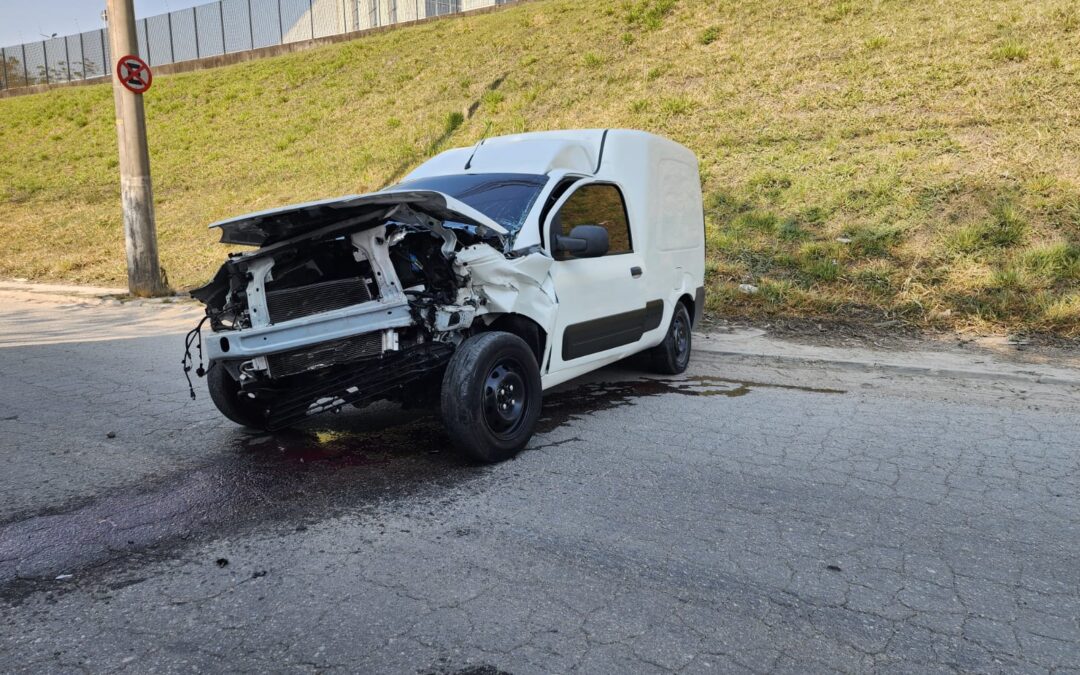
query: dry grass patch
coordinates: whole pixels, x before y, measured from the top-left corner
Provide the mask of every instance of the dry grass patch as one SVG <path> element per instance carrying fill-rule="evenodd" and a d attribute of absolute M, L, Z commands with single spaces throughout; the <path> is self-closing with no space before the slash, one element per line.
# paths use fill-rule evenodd
<path fill-rule="evenodd" d="M 922 326 L 1045 331 L 1078 336 L 1076 250 L 1080 243 L 1080 128 L 1074 101 L 1080 100 L 1080 33 L 1075 3 L 1058 0 L 944 0 L 936 3 L 761 0 L 727 4 L 704 0 L 539 0 L 495 12 L 402 29 L 343 44 L 207 71 L 159 78 L 146 99 L 163 263 L 175 287 L 192 287 L 209 277 L 224 253 L 204 225 L 219 218 L 293 202 L 378 189 L 440 149 L 472 144 L 487 134 L 574 127 L 635 127 L 666 135 L 691 147 L 701 160 L 707 214 L 709 309 L 722 314 L 897 317 Z M 117 284 L 124 276 L 110 89 L 95 85 L 0 101 L 0 276 Z M 738 293 L 741 282 L 759 286 L 757 295 Z"/>

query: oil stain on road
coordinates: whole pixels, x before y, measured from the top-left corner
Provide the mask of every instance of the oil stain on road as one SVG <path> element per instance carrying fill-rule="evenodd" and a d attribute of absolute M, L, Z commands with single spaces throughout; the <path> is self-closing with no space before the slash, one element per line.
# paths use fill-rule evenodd
<path fill-rule="evenodd" d="M 258 435 L 236 434 L 232 448 L 225 448 L 210 462 L 131 488 L 0 523 L 0 599 L 15 603 L 33 592 L 64 590 L 71 575 L 106 576 L 110 570 L 170 558 L 181 548 L 218 537 L 244 532 L 268 523 L 303 524 L 347 513 L 374 513 L 400 499 L 432 497 L 444 499 L 488 474 L 488 468 L 469 464 L 454 453 L 436 415 L 429 411 L 383 411 L 370 417 L 364 413 L 318 418 L 319 425 L 301 430 Z M 545 434 L 566 423 L 655 396 L 742 397 L 758 387 L 778 386 L 699 377 L 678 380 L 644 379 L 586 384 L 547 395 L 537 431 Z M 829 394 L 844 393 L 836 390 L 782 387 Z"/>

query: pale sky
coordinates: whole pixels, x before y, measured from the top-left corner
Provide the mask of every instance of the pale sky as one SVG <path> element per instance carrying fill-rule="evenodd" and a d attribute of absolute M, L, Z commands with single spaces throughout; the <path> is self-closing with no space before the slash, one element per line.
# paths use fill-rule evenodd
<path fill-rule="evenodd" d="M 12 46 L 20 43 L 41 40 L 44 33 L 47 37 L 55 32 L 59 36 L 105 27 L 99 16 L 105 6 L 105 0 L 0 0 L 0 46 Z M 136 16 L 140 18 L 205 3 L 208 0 L 134 0 Z"/>

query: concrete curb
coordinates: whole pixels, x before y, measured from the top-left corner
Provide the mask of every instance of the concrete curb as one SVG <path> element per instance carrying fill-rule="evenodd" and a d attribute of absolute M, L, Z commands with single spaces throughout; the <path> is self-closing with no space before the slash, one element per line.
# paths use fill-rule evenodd
<path fill-rule="evenodd" d="M 825 357 L 731 350 L 695 346 L 696 356 L 715 361 L 736 361 L 746 363 L 784 363 L 798 365 L 822 365 L 840 369 L 867 372 L 889 372 L 898 374 L 934 377 L 949 377 L 962 379 L 1003 380 L 1028 383 L 1057 385 L 1080 388 L 1080 372 L 1075 379 L 1040 374 L 1035 372 L 1011 372 L 1003 370 L 952 368 L 891 363 L 885 361 L 843 360 Z"/>
<path fill-rule="evenodd" d="M 84 286 L 69 284 L 38 283 L 8 280 L 0 282 L 0 300 L 23 301 L 41 304 L 100 306 L 111 306 L 172 305 L 192 303 L 194 302 L 186 292 L 151 298 L 141 298 L 129 296 L 127 288 Z"/>

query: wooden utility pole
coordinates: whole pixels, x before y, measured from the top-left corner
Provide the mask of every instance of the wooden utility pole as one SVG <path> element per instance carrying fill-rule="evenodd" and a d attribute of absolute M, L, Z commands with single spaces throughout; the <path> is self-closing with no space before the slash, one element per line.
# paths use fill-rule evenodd
<path fill-rule="evenodd" d="M 107 16 L 119 152 L 119 163 L 121 175 L 121 193 L 129 291 L 132 295 L 146 297 L 170 293 L 160 271 L 153 205 L 150 168 L 142 94 L 130 91 L 121 84 L 116 68 L 117 60 L 126 55 L 137 55 L 138 49 L 133 0 L 107 0 Z"/>

